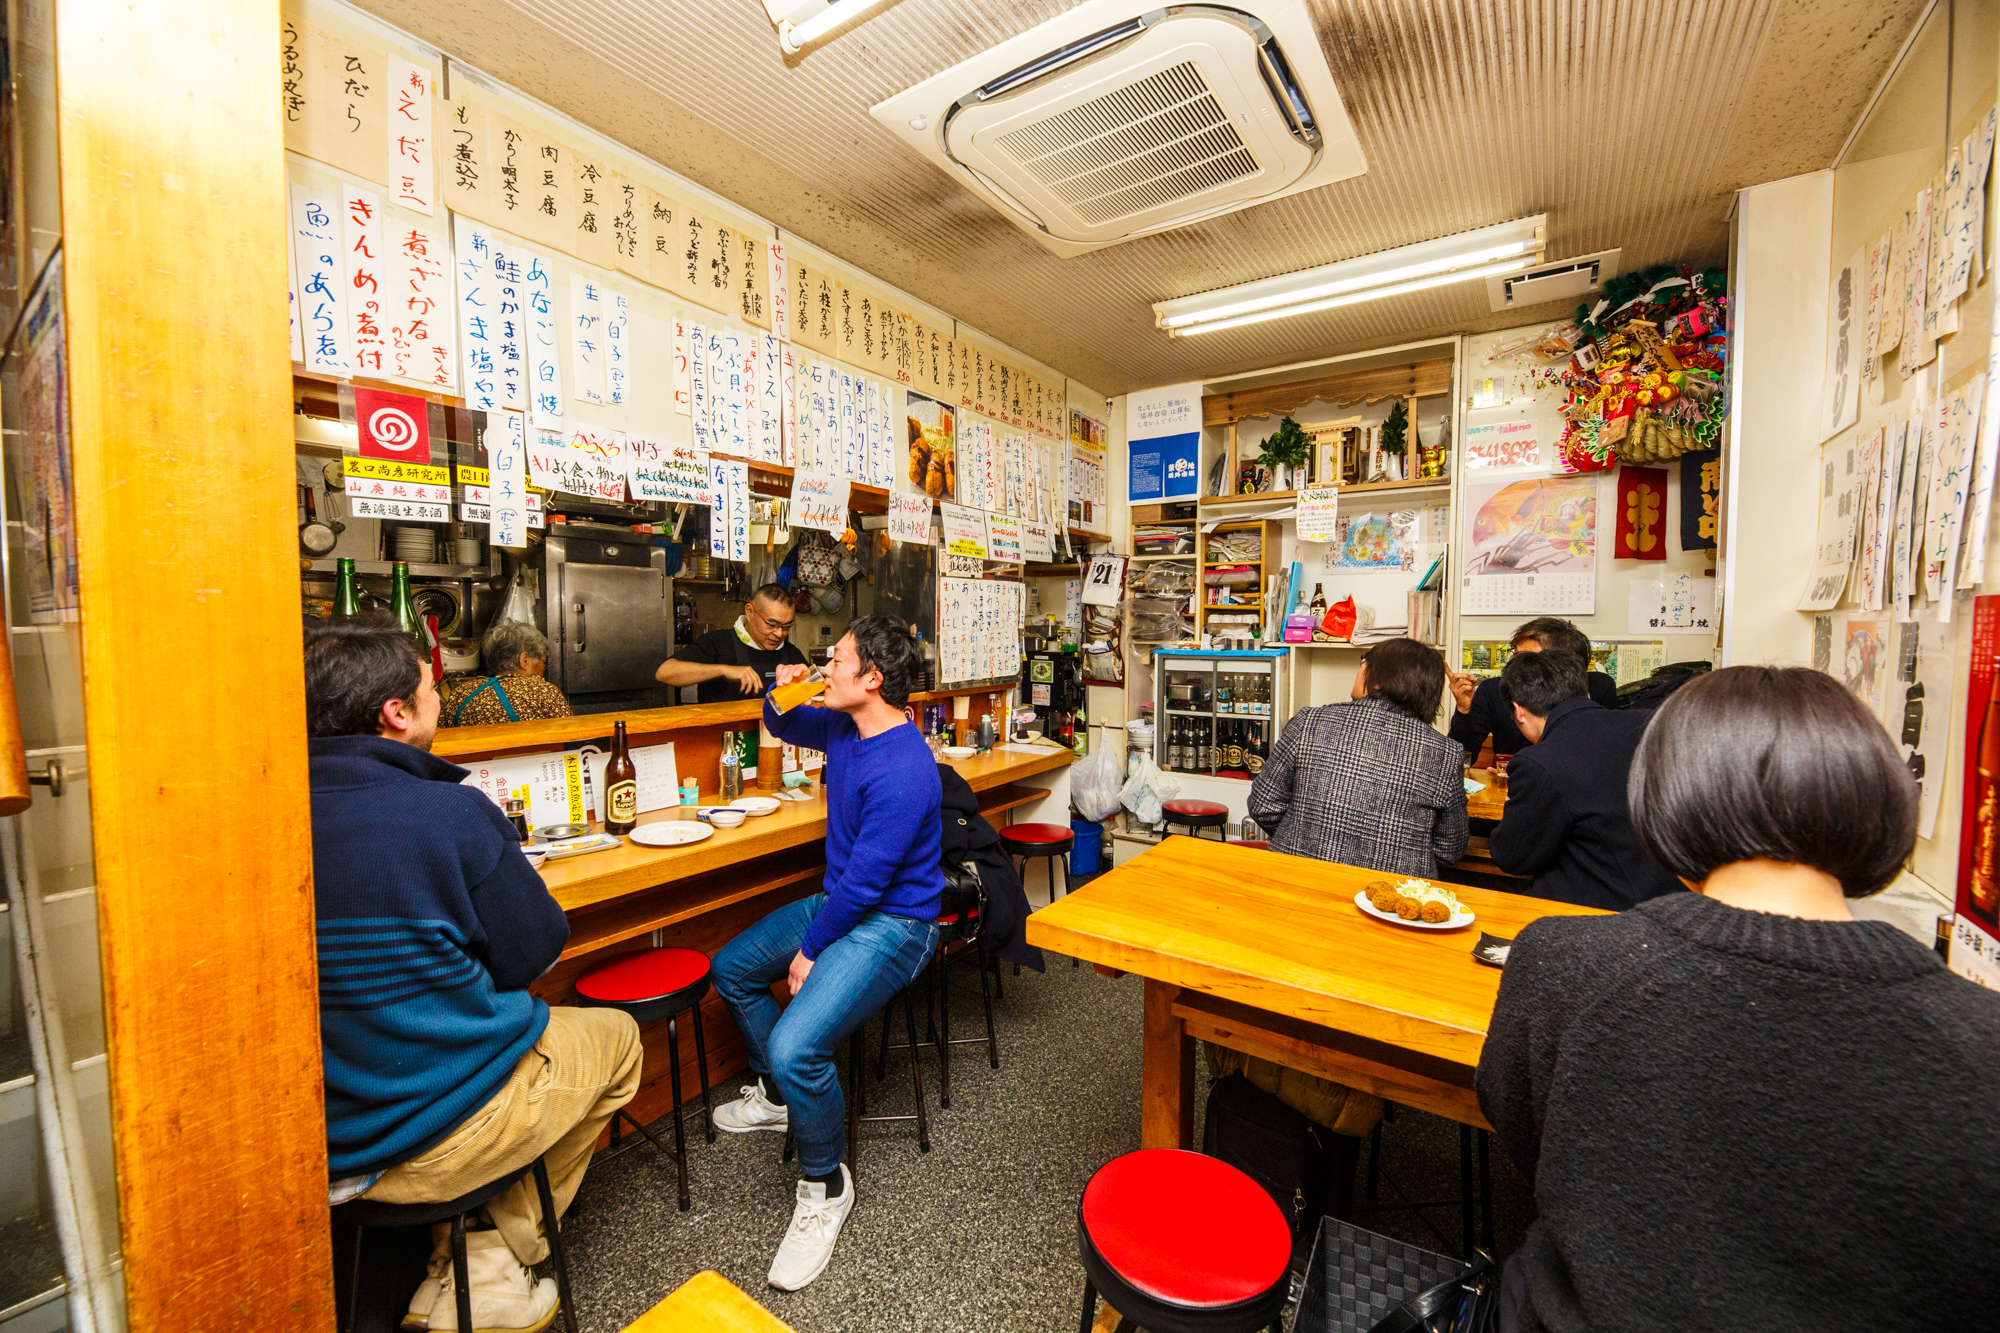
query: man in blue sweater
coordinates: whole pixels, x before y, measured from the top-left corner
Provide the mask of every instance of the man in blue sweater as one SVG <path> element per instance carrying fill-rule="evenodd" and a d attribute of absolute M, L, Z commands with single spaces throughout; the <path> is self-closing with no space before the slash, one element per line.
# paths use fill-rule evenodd
<path fill-rule="evenodd" d="M 837 1046 L 919 974 L 935 948 L 943 880 L 940 851 L 942 786 L 928 746 L 903 711 L 919 662 L 908 626 L 892 616 L 855 619 L 835 648 L 826 675 L 825 707 L 800 706 L 780 715 L 767 697 L 763 723 L 783 741 L 825 752 L 828 823 L 823 891 L 770 914 L 725 946 L 714 958 L 715 983 L 744 1037 L 755 1082 L 713 1116 L 717 1127 L 732 1132 L 793 1130 L 805 1179 L 797 1184 L 795 1213 L 769 1272 L 772 1287 L 799 1290 L 823 1272 L 856 1194 L 845 1160 L 845 1108 L 834 1059 Z M 769 988 L 785 980 L 794 999 L 782 1011 Z M 779 666 L 779 686 L 806 675 L 805 667 Z"/>
<path fill-rule="evenodd" d="M 304 645 L 320 1008 L 333 1201 L 361 1195 L 396 1204 L 450 1199 L 544 1157 L 558 1213 L 569 1206 L 604 1122 L 637 1091 L 642 1051 L 637 1025 L 620 1010 L 548 1006 L 525 988 L 555 962 L 568 937 L 566 918 L 526 860 L 495 802 L 463 781 L 467 771 L 429 754 L 440 705 L 426 664 L 395 621 L 370 617 L 308 630 Z M 547 1256 L 537 1191 L 530 1176 L 485 1205 L 487 1226 L 468 1235 L 469 1283 L 475 1329 L 530 1332 L 548 1327 L 557 1309 L 556 1285 L 527 1268 Z M 458 1329 L 446 1228 L 439 1226 L 428 1275 L 413 1298 L 403 1329 Z"/>

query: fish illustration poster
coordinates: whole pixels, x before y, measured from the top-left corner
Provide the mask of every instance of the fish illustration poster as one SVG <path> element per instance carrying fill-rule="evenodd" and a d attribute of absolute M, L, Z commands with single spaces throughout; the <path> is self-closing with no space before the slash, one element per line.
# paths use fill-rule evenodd
<path fill-rule="evenodd" d="M 1595 574 L 1597 550 L 1598 474 L 1580 474 L 1466 485 L 1465 490 L 1466 534 L 1462 615 L 1591 614 L 1595 609 Z"/>

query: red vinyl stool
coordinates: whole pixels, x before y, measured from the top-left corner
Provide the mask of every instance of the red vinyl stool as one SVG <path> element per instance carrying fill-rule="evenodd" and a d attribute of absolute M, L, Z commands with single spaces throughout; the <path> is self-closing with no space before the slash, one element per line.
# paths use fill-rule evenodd
<path fill-rule="evenodd" d="M 590 969 L 576 980 L 575 991 L 581 1006 L 617 1008 L 631 1015 L 641 1026 L 663 1020 L 667 1022 L 670 1080 L 674 1111 L 674 1148 L 670 1151 L 654 1133 L 621 1107 L 611 1121 L 612 1144 L 617 1144 L 621 1119 L 632 1126 L 677 1164 L 679 1210 L 690 1208 L 677 1027 L 679 1016 L 692 1010 L 706 1141 L 714 1142 L 704 1036 L 699 1003 L 712 984 L 710 958 L 699 950 L 677 947 L 655 947 L 628 953 Z"/>
<path fill-rule="evenodd" d="M 1245 840 L 1237 843 L 1238 846 L 1245 849 L 1268 850 L 1270 845 L 1267 840 Z"/>
<path fill-rule="evenodd" d="M 1012 856 L 1026 860 L 1041 857 L 1049 858 L 1048 878 L 1050 903 L 1056 899 L 1056 872 L 1061 868 L 1063 895 L 1068 893 L 1068 854 L 1074 845 L 1075 834 L 1067 825 L 1044 823 L 1020 823 L 1009 825 L 998 830 L 1004 850 Z M 1025 892 L 1026 866 L 1022 870 L 1023 887 Z M 1073 968 L 1078 965 L 1078 960 L 1072 959 Z"/>
<path fill-rule="evenodd" d="M 1087 1277 L 1079 1333 L 1091 1333 L 1099 1294 L 1116 1310 L 1151 1333 L 1246 1333 L 1265 1328 L 1281 1333 L 1281 1309 L 1288 1287 L 1292 1238 L 1284 1216 L 1269 1194 L 1247 1174 L 1214 1158 L 1188 1151 L 1155 1149 L 1128 1153 L 1102 1166 L 1088 1181 L 1078 1209 L 1079 1248 Z"/>
<path fill-rule="evenodd" d="M 1218 829 L 1218 837 L 1227 842 L 1228 807 L 1220 803 L 1195 799 L 1174 799 L 1163 802 L 1164 820 L 1168 833 L 1172 833 L 1174 824 L 1186 826 L 1190 836 L 1200 836 L 1199 830 L 1206 828 Z"/>

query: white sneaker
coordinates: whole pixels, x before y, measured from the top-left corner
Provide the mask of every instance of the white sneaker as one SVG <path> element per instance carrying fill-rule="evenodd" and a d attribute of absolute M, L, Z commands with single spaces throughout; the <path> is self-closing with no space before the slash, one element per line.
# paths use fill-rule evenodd
<path fill-rule="evenodd" d="M 497 1229 L 467 1233 L 468 1272 L 474 1333 L 540 1333 L 551 1325 L 560 1306 L 556 1283 L 550 1278 L 535 1280 L 531 1269 L 519 1262 Z M 455 1276 L 447 1265 L 427 1319 L 430 1333 L 458 1333 Z"/>
<path fill-rule="evenodd" d="M 725 1104 L 715 1110 L 712 1117 L 716 1127 L 727 1132 L 738 1133 L 763 1130 L 786 1131 L 789 1125 L 787 1106 L 773 1104 L 764 1095 L 760 1081 L 741 1087 L 738 1101 Z"/>
<path fill-rule="evenodd" d="M 800 1180 L 792 1222 L 779 1248 L 767 1278 L 769 1285 L 780 1290 L 798 1291 L 811 1283 L 826 1269 L 845 1218 L 855 1205 L 855 1185 L 844 1162 L 840 1167 L 845 1191 L 836 1199 L 828 1201 L 824 1184 Z"/>

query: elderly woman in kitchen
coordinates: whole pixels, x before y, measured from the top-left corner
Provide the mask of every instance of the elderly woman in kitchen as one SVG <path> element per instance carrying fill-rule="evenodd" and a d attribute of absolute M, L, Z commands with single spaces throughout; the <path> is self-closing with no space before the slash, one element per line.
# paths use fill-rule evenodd
<path fill-rule="evenodd" d="M 501 619 L 488 628 L 480 643 L 481 663 L 486 673 L 448 682 L 442 693 L 440 724 L 446 726 L 470 726 L 571 716 L 571 707 L 560 689 L 544 678 L 548 640 L 533 624 Z"/>

